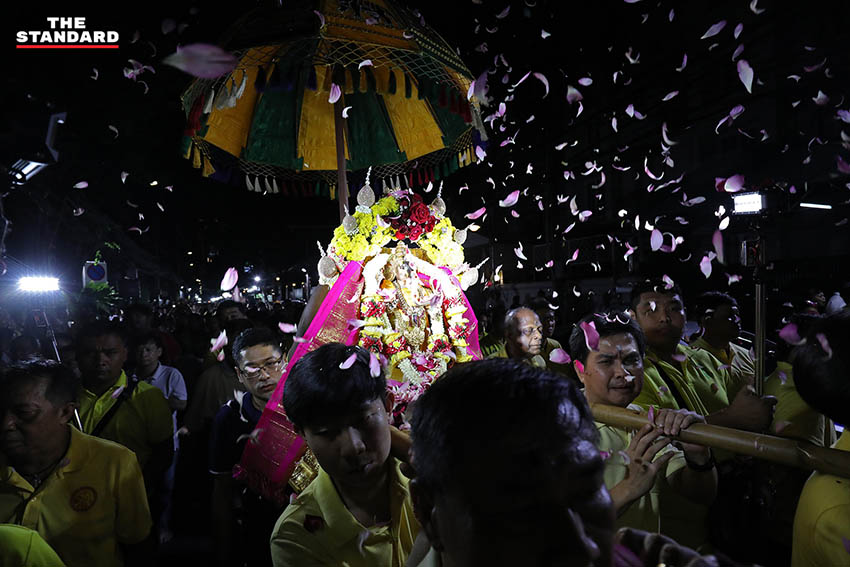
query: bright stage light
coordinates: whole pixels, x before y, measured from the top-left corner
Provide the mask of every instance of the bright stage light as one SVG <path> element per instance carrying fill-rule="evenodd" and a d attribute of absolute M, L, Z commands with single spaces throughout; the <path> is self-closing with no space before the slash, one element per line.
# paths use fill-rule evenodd
<path fill-rule="evenodd" d="M 256 282 L 262 281 L 261 280 L 260 276 L 255 276 L 254 279 L 255 283 Z"/>
<path fill-rule="evenodd" d="M 754 193 L 749 193 L 737 194 L 733 196 L 733 202 L 734 206 L 733 210 L 733 214 L 754 214 L 759 213 L 766 208 L 765 198 L 763 194 L 752 192 Z"/>
<path fill-rule="evenodd" d="M 806 208 L 820 209 L 829 210 L 833 209 L 831 205 L 805 202 L 801 202 L 799 207 Z"/>
<path fill-rule="evenodd" d="M 23 277 L 18 280 L 19 291 L 39 293 L 44 292 L 59 291 L 59 282 L 58 278 L 52 277 Z"/>

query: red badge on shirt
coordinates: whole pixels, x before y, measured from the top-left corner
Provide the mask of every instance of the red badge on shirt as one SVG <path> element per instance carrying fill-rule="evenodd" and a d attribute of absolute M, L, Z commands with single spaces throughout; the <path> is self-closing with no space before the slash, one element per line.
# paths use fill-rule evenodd
<path fill-rule="evenodd" d="M 70 507 L 77 512 L 85 512 L 92 508 L 97 499 L 97 494 L 93 487 L 80 487 L 71 494 L 70 501 Z"/>

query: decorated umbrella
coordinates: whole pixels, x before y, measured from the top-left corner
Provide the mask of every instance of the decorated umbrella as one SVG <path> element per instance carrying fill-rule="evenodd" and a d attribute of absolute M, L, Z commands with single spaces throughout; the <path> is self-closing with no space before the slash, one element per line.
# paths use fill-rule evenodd
<path fill-rule="evenodd" d="M 184 154 L 206 176 L 226 182 L 243 182 L 254 192 L 339 195 L 341 219 L 348 194 L 345 172 L 373 167 L 372 177 L 394 186 L 427 184 L 477 160 L 474 149 L 485 137 L 471 75 L 455 52 L 416 14 L 389 1 L 322 0 L 278 8 L 254 10 L 233 26 L 224 46 L 239 59 L 233 71 L 215 79 L 196 79 L 181 97 L 188 121 L 184 141 Z"/>

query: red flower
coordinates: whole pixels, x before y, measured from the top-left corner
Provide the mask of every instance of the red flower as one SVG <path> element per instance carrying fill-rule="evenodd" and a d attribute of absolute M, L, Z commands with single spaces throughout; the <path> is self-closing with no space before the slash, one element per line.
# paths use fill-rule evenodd
<path fill-rule="evenodd" d="M 324 522 L 322 518 L 317 516 L 310 515 L 306 515 L 304 521 L 303 526 L 309 533 L 313 533 L 320 529 L 324 527 Z"/>
<path fill-rule="evenodd" d="M 415 225 L 410 228 L 409 233 L 409 238 L 412 240 L 416 240 L 421 236 L 423 231 L 421 226 L 417 225 Z"/>
<path fill-rule="evenodd" d="M 421 202 L 413 205 L 410 210 L 410 218 L 415 222 L 420 224 L 425 223 L 429 220 L 430 216 L 430 212 L 427 206 Z"/>
<path fill-rule="evenodd" d="M 412 202 L 415 203 L 422 203 L 423 201 L 423 197 L 422 199 L 421 195 L 417 194 L 414 193 L 412 196 Z"/>
<path fill-rule="evenodd" d="M 395 235 L 395 238 L 398 240 L 402 240 L 406 238 L 406 235 L 403 233 L 399 231 L 397 231 Z"/>

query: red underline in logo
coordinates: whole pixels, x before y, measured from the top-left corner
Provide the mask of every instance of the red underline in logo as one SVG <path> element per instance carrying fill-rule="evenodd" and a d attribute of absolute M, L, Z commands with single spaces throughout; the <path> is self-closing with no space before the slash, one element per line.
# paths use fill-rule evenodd
<path fill-rule="evenodd" d="M 119 48 L 119 44 L 57 44 L 19 45 L 21 44 L 15 46 L 18 49 L 115 49 Z"/>

